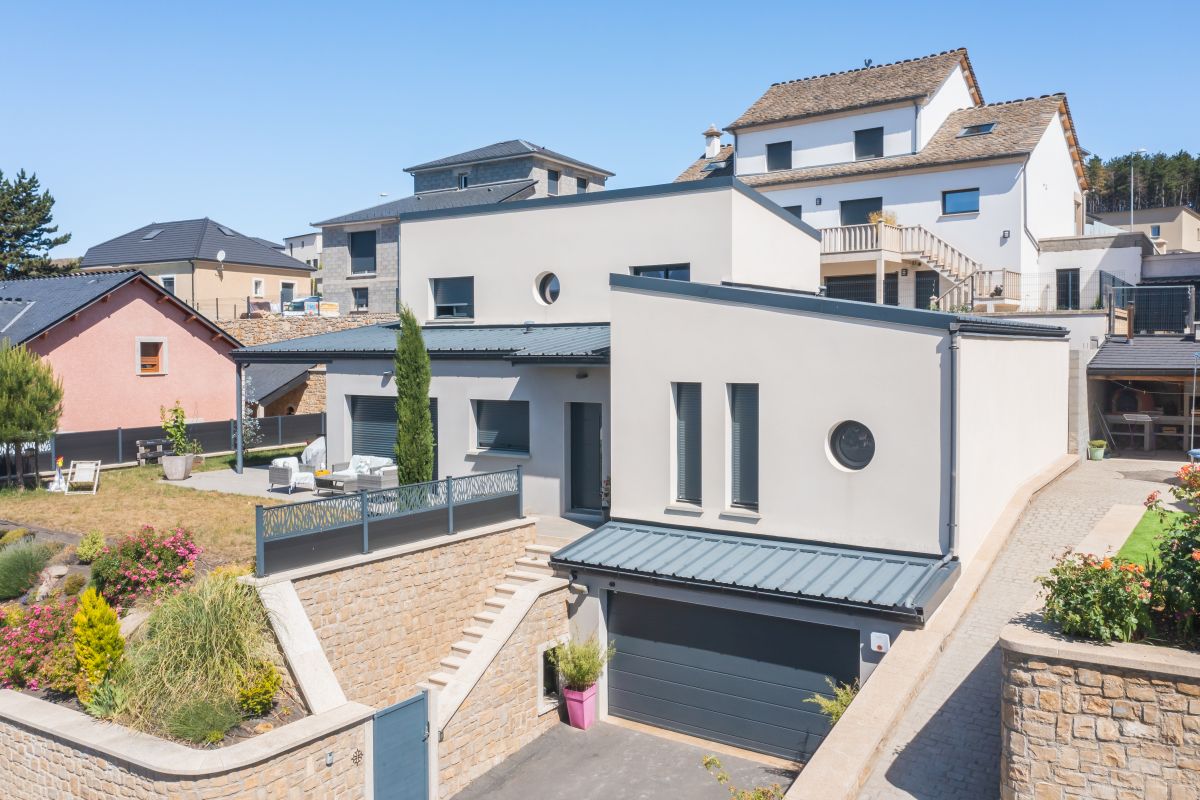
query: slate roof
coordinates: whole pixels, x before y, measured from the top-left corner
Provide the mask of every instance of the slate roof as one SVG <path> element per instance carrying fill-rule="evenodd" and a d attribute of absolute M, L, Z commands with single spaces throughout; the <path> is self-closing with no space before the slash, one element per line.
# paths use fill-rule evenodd
<path fill-rule="evenodd" d="M 250 364 L 245 371 L 253 391 L 253 401 L 261 404 L 269 402 L 278 394 L 299 384 L 313 366 L 312 364 L 278 363 Z"/>
<path fill-rule="evenodd" d="M 28 341 L 79 311 L 125 285 L 139 279 L 155 291 L 169 298 L 181 308 L 185 308 L 211 329 L 235 345 L 240 344 L 220 328 L 182 303 L 140 271 L 131 269 L 96 272 L 78 272 L 65 275 L 0 281 L 0 339 L 7 339 L 14 344 Z"/>
<path fill-rule="evenodd" d="M 225 251 L 225 263 L 288 269 L 310 272 L 316 268 L 290 257 L 259 239 L 241 234 L 209 218 L 152 223 L 88 249 L 80 264 L 82 268 L 106 267 L 163 262 L 195 260 L 216 261 L 218 252 Z M 161 231 L 150 239 L 145 237 L 154 230 Z"/>
<path fill-rule="evenodd" d="M 1074 161 L 1077 178 L 1084 189 L 1087 185 L 1083 164 L 1066 97 L 1062 93 L 959 110 L 951 114 L 922 150 L 916 153 L 867 160 L 799 168 L 739 177 L 742 181 L 756 188 L 827 180 L 835 178 L 869 175 L 920 168 L 943 166 L 1027 156 L 1035 147 L 1056 113 L 1061 114 Z M 988 134 L 960 137 L 963 127 L 994 122 L 996 127 Z"/>
<path fill-rule="evenodd" d="M 1200 344 L 1191 336 L 1135 336 L 1130 338 L 1110 337 L 1102 345 L 1088 365 L 1088 375 L 1176 375 L 1190 377 L 1194 366 L 1200 363 L 1192 354 L 1200 352 Z"/>
<path fill-rule="evenodd" d="M 606 176 L 611 177 L 614 173 L 571 157 L 521 139 L 515 139 L 496 143 L 457 154 L 405 168 L 405 171 L 411 173 L 474 163 L 527 156 L 538 155 L 569 164 Z"/>
<path fill-rule="evenodd" d="M 676 178 L 674 182 L 683 182 L 730 176 L 734 175 L 735 161 L 734 163 L 735 148 L 733 144 L 726 144 L 721 147 L 717 155 L 712 158 L 702 156 L 698 159 Z M 722 167 L 716 169 L 704 170 L 708 164 L 724 162 Z"/>
<path fill-rule="evenodd" d="M 497 359 L 512 362 L 607 363 L 609 355 L 609 326 L 605 324 L 585 325 L 513 325 L 425 326 L 423 336 L 431 359 Z M 391 358 L 394 354 L 399 321 L 242 348 L 233 353 L 234 360 L 248 363 L 281 362 L 311 363 L 339 358 Z"/>
<path fill-rule="evenodd" d="M 962 48 L 932 55 L 881 65 L 816 76 L 773 84 L 758 100 L 726 129 L 731 131 L 766 124 L 904 101 L 923 101 L 936 91 L 957 66 L 962 66 L 976 103 L 983 103 L 966 49 Z"/>
<path fill-rule="evenodd" d="M 394 219 L 404 214 L 422 211 L 460 208 L 499 203 L 519 198 L 537 183 L 534 179 L 480 185 L 461 190 L 450 190 L 422 193 L 311 224 L 319 226 Z"/>
<path fill-rule="evenodd" d="M 936 608 L 959 576 L 959 561 L 942 562 L 939 556 L 903 554 L 804 542 L 792 539 L 668 527 L 613 520 L 551 555 L 551 563 L 565 567 L 618 573 L 729 591 L 743 591 L 845 607 L 923 620 Z"/>

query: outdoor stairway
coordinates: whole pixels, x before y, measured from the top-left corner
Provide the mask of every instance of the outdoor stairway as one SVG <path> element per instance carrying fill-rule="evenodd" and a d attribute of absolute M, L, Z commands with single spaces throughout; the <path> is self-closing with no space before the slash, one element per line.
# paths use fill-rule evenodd
<path fill-rule="evenodd" d="M 437 692 L 438 730 L 445 727 L 539 597 L 545 592 L 566 585 L 566 580 L 555 576 L 549 562 L 549 556 L 559 548 L 548 544 L 529 544 L 523 556 L 519 558 L 464 628 L 462 638 L 451 645 L 449 654 L 440 661 L 438 669 L 419 687 Z"/>
<path fill-rule="evenodd" d="M 985 271 L 980 264 L 923 227 L 918 225 L 900 227 L 901 241 L 901 252 L 906 256 L 937 272 L 951 284 L 951 288 L 936 298 L 939 310 L 950 310 L 965 307 L 970 311 L 974 300 L 972 284 L 976 273 Z"/>

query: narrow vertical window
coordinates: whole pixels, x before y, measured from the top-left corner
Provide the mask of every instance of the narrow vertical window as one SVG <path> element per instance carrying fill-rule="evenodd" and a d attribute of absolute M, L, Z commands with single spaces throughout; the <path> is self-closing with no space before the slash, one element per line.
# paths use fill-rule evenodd
<path fill-rule="evenodd" d="M 557 170 L 547 170 L 547 193 L 550 195 L 557 195 L 559 192 L 559 186 L 560 172 Z"/>
<path fill-rule="evenodd" d="M 758 507 L 758 487 L 759 457 L 758 452 L 759 430 L 758 414 L 759 386 L 755 384 L 729 384 L 729 393 L 731 429 L 730 449 L 731 453 L 731 506 L 754 509 Z"/>
<path fill-rule="evenodd" d="M 684 502 L 701 503 L 701 392 L 699 383 L 675 383 L 676 434 L 677 443 L 676 464 L 676 499 Z"/>

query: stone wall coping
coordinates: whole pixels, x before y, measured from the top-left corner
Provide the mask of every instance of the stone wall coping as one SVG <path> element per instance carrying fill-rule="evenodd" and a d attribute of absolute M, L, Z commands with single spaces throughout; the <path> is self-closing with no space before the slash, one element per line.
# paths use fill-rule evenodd
<path fill-rule="evenodd" d="M 289 580 L 257 588 L 261 601 L 268 612 L 268 617 L 284 655 L 309 708 L 316 715 L 346 704 L 347 699 L 331 666 L 293 584 Z"/>
<path fill-rule="evenodd" d="M 359 554 L 273 574 L 259 578 L 252 576 L 244 576 L 238 580 L 259 588 L 276 583 L 299 580 L 393 558 L 430 549 L 537 524 L 539 518 L 531 515 L 516 519 L 479 527 L 447 535 L 441 535 L 363 554 Z"/>
<path fill-rule="evenodd" d="M 1040 613 L 1031 613 L 1023 621 L 1011 623 L 1002 630 L 999 641 L 1002 649 L 1012 653 L 1037 659 L 1051 659 L 1081 665 L 1148 673 L 1162 676 L 1200 680 L 1200 654 L 1170 647 L 1139 643 L 1117 642 L 1106 644 L 1065 636 L 1054 626 L 1043 619 Z"/>
<path fill-rule="evenodd" d="M 27 730 L 36 735 L 64 742 L 73 748 L 86 750 L 112 760 L 163 776 L 195 778 L 222 774 L 264 762 L 296 748 L 354 726 L 371 718 L 376 710 L 363 704 L 351 702 L 329 711 L 304 718 L 246 740 L 215 750 L 195 749 L 113 723 L 101 721 L 81 712 L 8 689 L 0 691 L 0 719 Z"/>

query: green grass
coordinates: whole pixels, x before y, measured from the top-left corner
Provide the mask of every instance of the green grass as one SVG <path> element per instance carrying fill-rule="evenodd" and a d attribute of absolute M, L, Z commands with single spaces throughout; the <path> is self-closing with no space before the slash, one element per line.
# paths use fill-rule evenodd
<path fill-rule="evenodd" d="M 1166 522 L 1161 518 L 1159 512 L 1147 510 L 1118 553 L 1118 557 L 1137 563 L 1147 565 L 1156 552 L 1158 539 L 1171 527 L 1170 519 L 1186 516 L 1181 512 L 1168 512 Z"/>
<path fill-rule="evenodd" d="M 252 452 L 245 455 L 243 462 L 245 466 L 256 466 L 269 465 L 272 459 L 293 456 L 299 457 L 304 450 L 303 446 L 285 448 L 276 448 Z M 210 471 L 233 468 L 236 461 L 236 453 L 223 455 L 206 457 L 203 464 L 194 467 L 193 472 L 199 472 Z"/>

